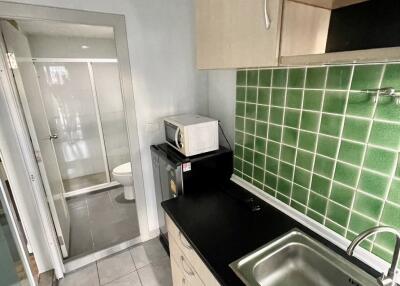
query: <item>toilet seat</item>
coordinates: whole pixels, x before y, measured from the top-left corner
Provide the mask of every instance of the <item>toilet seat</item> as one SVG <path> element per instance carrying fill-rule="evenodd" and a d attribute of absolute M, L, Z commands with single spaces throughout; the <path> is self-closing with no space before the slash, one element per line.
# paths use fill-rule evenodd
<path fill-rule="evenodd" d="M 131 175 L 131 163 L 130 162 L 117 166 L 115 169 L 114 167 L 113 173 L 117 175 Z"/>

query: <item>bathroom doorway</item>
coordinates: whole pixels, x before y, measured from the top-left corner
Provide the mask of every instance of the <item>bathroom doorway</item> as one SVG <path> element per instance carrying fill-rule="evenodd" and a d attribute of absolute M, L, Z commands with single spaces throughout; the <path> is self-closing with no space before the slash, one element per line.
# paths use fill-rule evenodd
<path fill-rule="evenodd" d="M 1 19 L 2 53 L 7 53 L 18 97 L 28 128 L 36 158 L 49 204 L 62 255 L 67 263 L 79 260 L 80 265 L 85 261 L 90 262 L 99 257 L 98 252 L 111 253 L 138 242 L 140 234 L 139 223 L 132 179 L 130 147 L 128 136 L 126 114 L 123 97 L 113 27 L 33 20 Z"/>

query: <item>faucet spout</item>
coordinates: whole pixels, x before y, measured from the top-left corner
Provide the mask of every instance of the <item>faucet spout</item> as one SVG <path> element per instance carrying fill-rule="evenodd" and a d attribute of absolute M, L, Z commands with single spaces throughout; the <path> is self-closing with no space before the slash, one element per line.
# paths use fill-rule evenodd
<path fill-rule="evenodd" d="M 367 230 L 361 233 L 352 241 L 347 250 L 347 254 L 351 256 L 358 245 L 365 239 L 371 235 L 378 233 L 393 233 L 396 237 L 396 242 L 392 260 L 391 266 L 387 274 L 378 279 L 378 282 L 382 285 L 388 286 L 392 286 L 396 285 L 397 266 L 399 262 L 400 258 L 400 230 L 392 227 L 384 226 L 378 226 Z"/>

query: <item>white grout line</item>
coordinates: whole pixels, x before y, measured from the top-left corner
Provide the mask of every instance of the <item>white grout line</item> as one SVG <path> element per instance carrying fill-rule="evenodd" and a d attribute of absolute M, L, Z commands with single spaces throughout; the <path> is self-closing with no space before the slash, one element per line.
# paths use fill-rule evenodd
<path fill-rule="evenodd" d="M 253 158 L 252 175 L 252 179 L 254 182 L 254 169 L 256 168 L 255 163 L 255 157 L 256 151 L 255 153 L 255 148 L 257 129 L 257 123 L 258 121 L 255 121 L 254 130 L 253 151 Z M 257 82 L 256 95 L 255 114 L 255 119 L 257 120 L 258 106 L 259 87 L 258 89 L 259 82 L 259 78 L 260 72 L 261 71 L 257 70 Z M 264 161 L 264 169 L 265 167 L 265 159 Z M 258 165 L 257 168 L 259 168 Z"/>
<path fill-rule="evenodd" d="M 339 154 L 342 141 L 343 132 L 345 123 L 345 118 L 343 118 L 340 129 L 338 144 L 334 161 L 332 177 L 329 184 L 329 188 L 327 196 L 328 201 L 329 201 L 331 194 L 334 180 L 334 176 L 336 172 L 336 168 L 338 161 Z M 348 86 L 349 84 L 348 89 L 346 95 L 345 106 L 343 114 L 346 114 L 348 105 L 350 91 L 350 87 L 352 82 L 355 67 L 353 66 L 352 65 Z M 329 204 L 327 204 L 326 207 L 325 211 L 323 224 L 325 225 L 326 224 L 326 220 L 328 213 Z M 329 70 L 328 68 L 328 74 L 329 72 L 330 68 Z"/>
<path fill-rule="evenodd" d="M 374 102 L 373 111 L 371 118 L 373 119 L 370 122 L 370 123 L 367 135 L 366 146 L 363 153 L 362 160 L 357 179 L 356 184 L 356 188 L 358 191 L 360 185 L 361 177 L 364 167 L 367 150 L 370 145 L 369 142 L 371 135 L 375 116 L 378 104 L 378 101 Z M 350 208 L 350 213 L 347 219 L 346 227 L 346 231 L 344 235 L 346 238 L 348 233 L 351 219 L 354 206 L 356 197 L 357 196 L 357 192 L 354 194 Z M 386 68 L 386 65 L 383 65 L 383 66 L 379 83 L 379 87 L 381 86 Z"/>

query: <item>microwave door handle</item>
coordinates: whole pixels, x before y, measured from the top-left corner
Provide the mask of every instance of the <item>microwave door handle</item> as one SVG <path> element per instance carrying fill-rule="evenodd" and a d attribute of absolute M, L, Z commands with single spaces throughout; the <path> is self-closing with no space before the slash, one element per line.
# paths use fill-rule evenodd
<path fill-rule="evenodd" d="M 180 131 L 178 127 L 175 132 L 175 137 L 174 139 L 176 147 L 179 149 L 181 148 L 179 144 L 178 139 L 179 131 Z"/>

